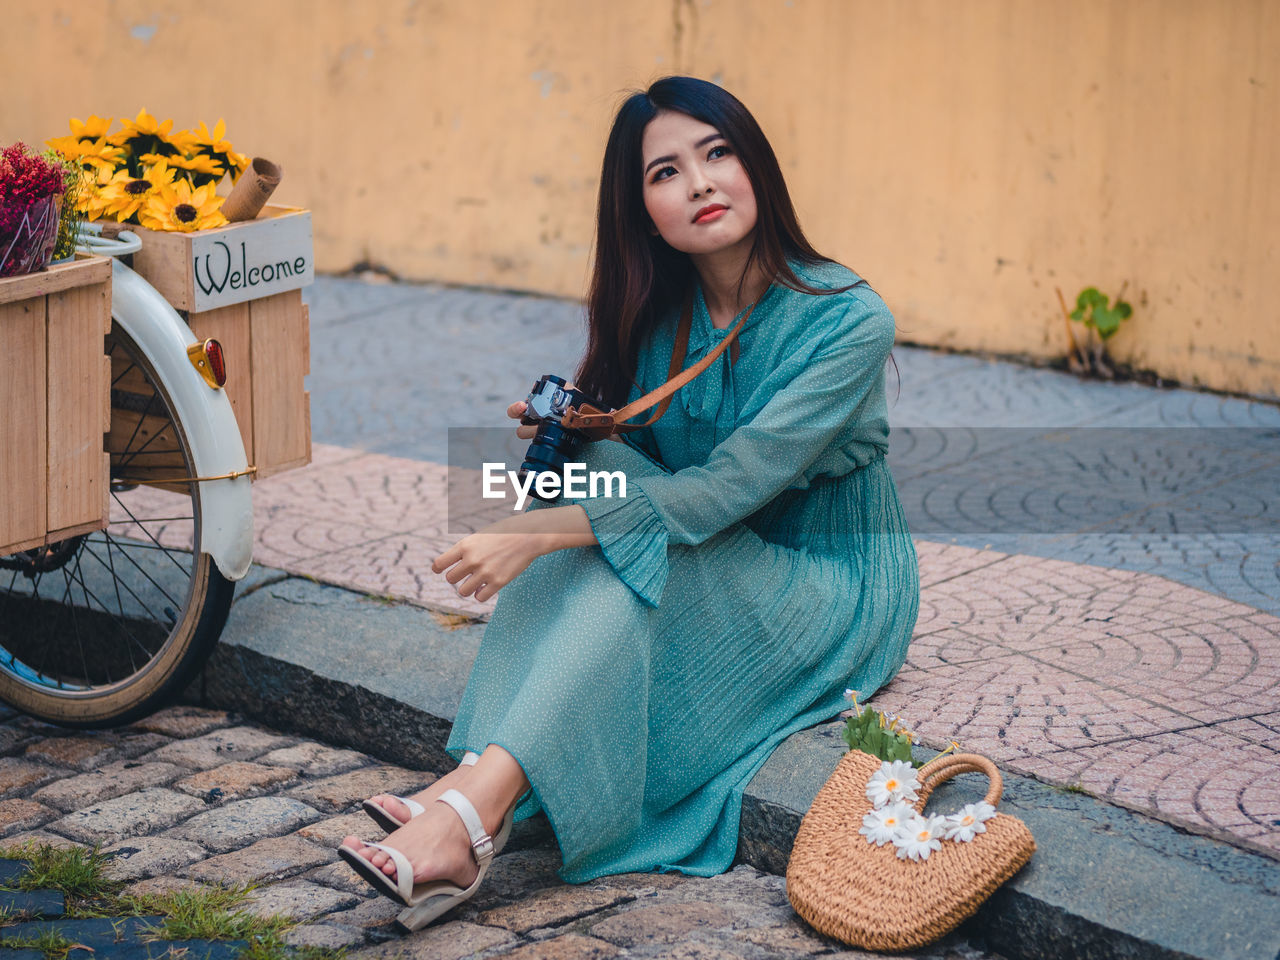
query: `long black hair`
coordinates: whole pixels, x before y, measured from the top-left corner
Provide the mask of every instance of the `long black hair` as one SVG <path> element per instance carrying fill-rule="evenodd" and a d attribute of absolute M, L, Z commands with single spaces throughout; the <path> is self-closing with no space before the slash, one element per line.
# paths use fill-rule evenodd
<path fill-rule="evenodd" d="M 587 350 L 575 376 L 576 385 L 614 407 L 624 403 L 635 375 L 639 346 L 666 310 L 683 300 L 695 279 L 692 260 L 652 233 L 643 200 L 642 138 L 647 125 L 661 111 L 678 111 L 713 127 L 727 140 L 747 174 L 756 198 L 757 222 L 743 280 L 757 264 L 765 275 L 791 288 L 818 295 L 838 291 L 808 287 L 791 269 L 788 258 L 808 264 L 831 262 L 814 249 L 803 234 L 775 154 L 756 120 L 737 98 L 713 83 L 690 77 L 674 76 L 658 80 L 645 91 L 633 94 L 624 101 L 615 118 L 606 144 L 599 189 L 595 257 L 587 303 L 588 333 Z"/>

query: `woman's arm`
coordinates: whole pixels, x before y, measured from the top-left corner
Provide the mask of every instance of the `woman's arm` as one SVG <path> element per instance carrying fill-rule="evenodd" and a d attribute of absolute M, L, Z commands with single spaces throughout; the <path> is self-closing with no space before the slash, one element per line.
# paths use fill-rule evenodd
<path fill-rule="evenodd" d="M 584 509 L 575 504 L 529 511 L 507 517 L 461 539 L 432 562 L 433 573 L 444 573 L 447 581 L 456 585 L 459 596 L 471 596 L 482 602 L 489 600 L 539 556 L 569 547 L 592 546 L 598 543 Z"/>
<path fill-rule="evenodd" d="M 621 578 L 648 605 L 657 606 L 666 583 L 668 544 L 699 544 L 764 506 L 794 483 L 855 418 L 864 400 L 883 380 L 884 364 L 894 342 L 893 317 L 878 297 L 850 293 L 848 308 L 838 328 L 828 337 L 791 381 L 779 385 L 763 408 L 712 450 L 705 464 L 670 473 L 628 479 L 627 496 L 581 500 L 604 555 Z"/>

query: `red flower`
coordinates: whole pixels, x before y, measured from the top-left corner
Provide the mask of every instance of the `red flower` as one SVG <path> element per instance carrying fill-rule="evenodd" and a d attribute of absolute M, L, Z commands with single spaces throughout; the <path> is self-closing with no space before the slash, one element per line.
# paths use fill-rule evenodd
<path fill-rule="evenodd" d="M 29 152 L 25 144 L 17 143 L 0 151 L 0 277 L 32 269 L 30 263 L 43 263 L 47 258 L 50 239 L 56 239 L 57 210 L 48 208 L 49 198 L 62 196 L 65 189 L 67 172 L 59 162 Z"/>

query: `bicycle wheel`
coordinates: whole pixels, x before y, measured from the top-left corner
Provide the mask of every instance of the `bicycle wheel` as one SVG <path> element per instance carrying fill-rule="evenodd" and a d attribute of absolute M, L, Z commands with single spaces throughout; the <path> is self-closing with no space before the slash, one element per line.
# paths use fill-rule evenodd
<path fill-rule="evenodd" d="M 112 366 L 110 452 L 110 522 L 106 529 L 0 559 L 0 698 L 38 718 L 71 727 L 101 727 L 130 722 L 163 705 L 192 680 L 217 641 L 231 606 L 234 587 L 201 550 L 201 515 L 195 482 L 153 482 L 196 475 L 190 444 L 162 382 L 129 335 L 115 323 L 104 344 Z"/>

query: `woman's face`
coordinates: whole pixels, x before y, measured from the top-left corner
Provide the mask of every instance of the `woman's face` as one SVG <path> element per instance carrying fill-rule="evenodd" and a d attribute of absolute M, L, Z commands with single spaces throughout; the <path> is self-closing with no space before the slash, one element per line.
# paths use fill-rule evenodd
<path fill-rule="evenodd" d="M 757 207 L 750 179 L 726 139 L 713 127 L 682 113 L 662 110 L 646 127 L 642 138 L 643 192 L 644 205 L 658 233 L 672 248 L 691 255 L 716 253 L 744 243 L 749 244 L 757 221 Z"/>

